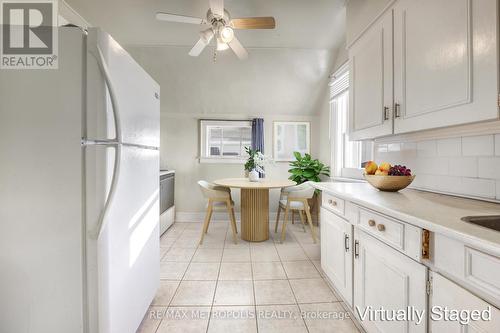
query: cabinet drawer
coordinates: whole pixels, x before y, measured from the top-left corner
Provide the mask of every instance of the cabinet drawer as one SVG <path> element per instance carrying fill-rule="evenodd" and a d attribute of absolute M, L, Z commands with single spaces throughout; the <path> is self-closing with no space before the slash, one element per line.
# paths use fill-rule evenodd
<path fill-rule="evenodd" d="M 421 257 L 421 248 L 422 230 L 419 228 L 384 216 L 369 210 L 360 208 L 358 226 L 365 231 L 393 247 L 408 255 L 414 259 L 420 261 Z"/>
<path fill-rule="evenodd" d="M 322 197 L 322 206 L 327 209 L 343 216 L 344 216 L 345 202 L 344 200 L 327 193 L 323 192 Z"/>

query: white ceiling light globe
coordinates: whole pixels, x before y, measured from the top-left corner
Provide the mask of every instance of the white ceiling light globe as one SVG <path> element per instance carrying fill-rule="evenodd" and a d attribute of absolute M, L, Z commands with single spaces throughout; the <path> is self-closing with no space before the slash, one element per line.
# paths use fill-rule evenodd
<path fill-rule="evenodd" d="M 232 28 L 228 26 L 224 26 L 220 31 L 220 36 L 221 40 L 225 43 L 229 43 L 233 40 L 234 36 L 234 32 Z"/>

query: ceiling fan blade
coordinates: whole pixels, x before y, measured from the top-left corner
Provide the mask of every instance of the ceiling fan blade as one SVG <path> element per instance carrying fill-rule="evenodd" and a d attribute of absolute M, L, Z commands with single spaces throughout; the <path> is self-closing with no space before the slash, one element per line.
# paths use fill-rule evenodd
<path fill-rule="evenodd" d="M 210 42 L 212 39 L 214 35 L 213 30 L 210 28 L 206 30 L 201 32 L 200 33 L 200 38 L 198 41 L 190 51 L 189 54 L 191 56 L 199 56 L 204 49 Z"/>
<path fill-rule="evenodd" d="M 209 0 L 210 8 L 212 13 L 216 16 L 220 17 L 220 18 L 224 17 L 224 0 Z"/>
<path fill-rule="evenodd" d="M 189 52 L 189 55 L 194 57 L 199 56 L 204 49 L 207 45 L 203 39 L 204 38 L 200 38 L 198 41 Z"/>
<path fill-rule="evenodd" d="M 229 41 L 229 45 L 230 47 L 240 60 L 244 60 L 244 59 L 248 58 L 248 53 L 236 37 L 234 37 L 230 43 Z"/>
<path fill-rule="evenodd" d="M 249 17 L 247 18 L 240 18 L 232 19 L 230 24 L 233 28 L 238 29 L 275 29 L 276 25 L 274 17 Z"/>
<path fill-rule="evenodd" d="M 173 22 L 185 23 L 196 24 L 201 24 L 205 23 L 205 19 L 187 16 L 174 14 L 162 12 L 157 12 L 156 14 L 156 18 L 157 20 Z"/>

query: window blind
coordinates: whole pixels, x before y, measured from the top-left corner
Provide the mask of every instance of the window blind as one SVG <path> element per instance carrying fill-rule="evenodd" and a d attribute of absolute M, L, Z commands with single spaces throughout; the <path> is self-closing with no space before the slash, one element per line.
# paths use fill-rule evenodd
<path fill-rule="evenodd" d="M 349 88 L 349 73 L 347 64 L 345 64 L 330 77 L 331 79 L 329 84 L 330 88 L 330 99 L 332 99 L 338 95 L 345 91 Z"/>
<path fill-rule="evenodd" d="M 333 98 L 348 89 L 349 85 L 349 74 L 350 73 L 346 72 L 331 81 L 330 85 L 330 98 Z"/>

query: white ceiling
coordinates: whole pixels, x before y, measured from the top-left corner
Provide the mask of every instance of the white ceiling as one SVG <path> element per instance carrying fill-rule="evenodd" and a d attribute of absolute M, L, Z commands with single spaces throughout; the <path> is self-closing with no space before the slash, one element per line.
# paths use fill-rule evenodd
<path fill-rule="evenodd" d="M 276 30 L 265 30 L 237 31 L 237 36 L 246 47 L 267 47 L 321 49 L 336 49 L 345 41 L 345 0 L 225 0 L 225 7 L 233 17 L 272 16 L 276 18 L 277 26 Z M 202 30 L 201 26 L 179 23 L 161 22 L 155 20 L 155 12 L 161 11 L 199 17 L 205 17 L 208 6 L 208 0 L 65 0 L 68 4 L 93 25 L 101 27 L 112 35 L 123 45 L 168 45 L 189 46 L 194 44 L 198 39 L 198 31 Z"/>

